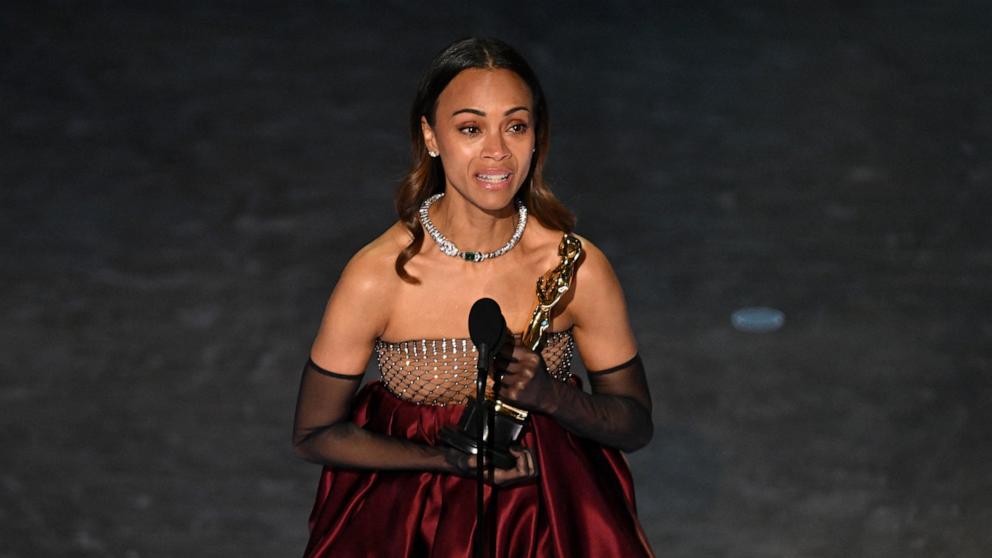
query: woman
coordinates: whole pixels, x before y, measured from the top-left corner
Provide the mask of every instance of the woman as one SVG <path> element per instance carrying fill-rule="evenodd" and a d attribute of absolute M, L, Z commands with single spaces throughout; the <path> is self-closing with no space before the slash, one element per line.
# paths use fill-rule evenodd
<path fill-rule="evenodd" d="M 294 428 L 294 447 L 303 459 L 325 465 L 311 519 L 307 556 L 469 556 L 475 524 L 474 459 L 440 445 L 439 430 L 456 424 L 474 387 L 474 348 L 466 338 L 470 305 L 483 296 L 499 302 L 511 331 L 520 332 L 527 324 L 535 302 L 534 281 L 558 263 L 558 244 L 575 220 L 544 184 L 542 170 L 549 143 L 548 114 L 540 83 L 526 62 L 506 44 L 492 39 L 466 39 L 450 45 L 433 62 L 418 89 L 411 116 L 414 167 L 397 195 L 398 222 L 351 258 L 332 293 L 302 378 Z M 583 238 L 584 256 L 575 273 L 572 288 L 556 307 L 544 349 L 538 355 L 517 342 L 510 359 L 502 360 L 500 398 L 532 413 L 512 468 L 495 470 L 485 495 L 496 517 L 484 527 L 487 544 L 500 556 L 646 556 L 652 554 L 635 516 L 632 481 L 621 452 L 642 448 L 652 436 L 650 397 L 619 283 L 604 255 Z M 590 371 L 591 394 L 582 391 L 577 379 L 568 373 L 573 345 Z M 374 351 L 383 377 L 356 393 L 363 372 Z"/>

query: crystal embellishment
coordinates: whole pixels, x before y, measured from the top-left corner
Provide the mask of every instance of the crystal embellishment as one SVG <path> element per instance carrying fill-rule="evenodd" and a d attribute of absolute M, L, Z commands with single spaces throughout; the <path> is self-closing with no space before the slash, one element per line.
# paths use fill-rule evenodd
<path fill-rule="evenodd" d="M 419 210 L 419 218 L 422 225 L 438 247 L 440 251 L 446 255 L 463 259 L 470 262 L 478 263 L 503 255 L 514 247 L 519 241 L 524 231 L 527 221 L 527 208 L 519 199 L 515 201 L 518 212 L 518 221 L 513 234 L 507 243 L 494 251 L 486 252 L 461 251 L 435 227 L 429 216 L 429 209 L 433 204 L 444 196 L 443 192 L 429 197 L 424 201 Z"/>
<path fill-rule="evenodd" d="M 475 370 L 477 354 L 470 340 L 463 338 L 441 338 L 389 342 L 378 339 L 375 346 L 378 367 L 384 387 L 394 395 L 406 401 L 419 405 L 440 406 L 465 403 L 475 390 Z M 548 374 L 558 381 L 566 381 L 570 375 L 572 358 L 575 348 L 571 330 L 549 333 L 541 353 L 547 365 Z"/>

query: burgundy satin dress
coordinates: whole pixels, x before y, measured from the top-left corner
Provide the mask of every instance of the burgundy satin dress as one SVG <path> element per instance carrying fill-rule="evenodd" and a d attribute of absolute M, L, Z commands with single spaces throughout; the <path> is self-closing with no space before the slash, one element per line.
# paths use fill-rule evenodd
<path fill-rule="evenodd" d="M 533 451 L 539 472 L 535 480 L 507 487 L 485 486 L 486 519 L 485 524 L 487 555 L 502 557 L 630 557 L 653 556 L 636 516 L 632 476 L 621 452 L 573 435 L 547 416 L 532 414 L 521 443 Z M 311 558 L 388 557 L 471 557 L 476 521 L 476 480 L 444 473 L 364 470 L 325 467 L 320 478 L 316 499 L 309 521 L 311 535 L 304 556 Z M 369 431 L 435 446 L 440 444 L 439 433 L 443 427 L 456 425 L 465 408 L 462 404 L 424 405 L 398 398 L 379 380 L 364 386 L 355 396 L 352 421 Z M 579 378 L 570 375 L 567 381 L 579 384 Z"/>

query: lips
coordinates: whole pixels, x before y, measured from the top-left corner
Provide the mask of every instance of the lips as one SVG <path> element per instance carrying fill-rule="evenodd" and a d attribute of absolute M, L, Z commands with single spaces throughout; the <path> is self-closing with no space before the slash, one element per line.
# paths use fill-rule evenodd
<path fill-rule="evenodd" d="M 476 174 L 476 178 L 485 182 L 496 183 L 502 182 L 508 180 L 512 173 L 507 172 L 505 173 L 494 174 L 492 173 L 482 173 Z"/>
<path fill-rule="evenodd" d="M 510 170 L 505 168 L 490 168 L 481 170 L 475 173 L 474 177 L 482 187 L 488 190 L 498 190 L 509 186 L 509 182 L 514 173 Z"/>

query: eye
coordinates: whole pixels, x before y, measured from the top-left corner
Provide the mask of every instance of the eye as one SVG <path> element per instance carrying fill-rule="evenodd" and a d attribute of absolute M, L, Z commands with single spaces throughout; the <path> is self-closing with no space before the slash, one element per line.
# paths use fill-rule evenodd
<path fill-rule="evenodd" d="M 514 123 L 508 127 L 508 132 L 515 134 L 521 134 L 526 132 L 528 128 L 528 125 L 524 123 Z"/>
<path fill-rule="evenodd" d="M 474 125 L 468 125 L 457 128 L 463 134 L 471 136 L 479 134 L 481 131 L 479 127 Z"/>

